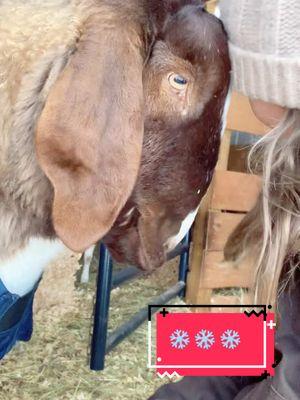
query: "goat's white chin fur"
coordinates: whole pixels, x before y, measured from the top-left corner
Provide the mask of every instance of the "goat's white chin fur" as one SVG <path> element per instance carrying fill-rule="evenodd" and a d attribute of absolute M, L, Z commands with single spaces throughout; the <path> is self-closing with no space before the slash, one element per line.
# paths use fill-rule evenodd
<path fill-rule="evenodd" d="M 222 116 L 222 124 L 221 133 L 221 137 L 223 137 L 226 127 L 227 123 L 227 119 L 228 113 L 230 106 L 231 99 L 232 93 L 231 88 L 230 88 L 226 97 L 225 103 L 224 106 Z"/>
<path fill-rule="evenodd" d="M 179 232 L 175 235 L 169 238 L 165 244 L 167 251 L 170 251 L 176 247 L 186 235 L 191 227 L 194 221 L 199 208 L 198 206 L 194 211 L 190 212 L 182 222 L 181 225 Z"/>
<path fill-rule="evenodd" d="M 215 7 L 214 13 L 213 13 L 216 17 L 220 19 L 221 15 L 220 9 L 218 5 Z"/>
<path fill-rule="evenodd" d="M 20 296 L 23 296 L 32 290 L 32 289 L 41 276 L 48 264 L 62 252 L 66 248 L 60 240 L 51 240 L 39 238 L 31 238 L 26 246 L 23 248 L 12 257 L 0 263 L 0 278 L 7 289 L 9 291 Z"/>

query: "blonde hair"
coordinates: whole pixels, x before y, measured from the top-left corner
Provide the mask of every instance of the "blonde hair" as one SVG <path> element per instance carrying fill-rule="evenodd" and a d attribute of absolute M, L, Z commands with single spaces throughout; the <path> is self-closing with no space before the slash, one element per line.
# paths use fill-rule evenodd
<path fill-rule="evenodd" d="M 277 296 L 286 286 L 293 274 L 299 263 L 296 256 L 300 249 L 300 110 L 293 109 L 288 111 L 283 121 L 255 144 L 249 155 L 249 165 L 251 170 L 262 174 L 262 193 L 258 200 L 256 214 L 262 219 L 254 225 L 260 224 L 262 237 L 256 237 L 257 261 L 255 271 L 255 300 L 270 304 L 274 304 Z"/>

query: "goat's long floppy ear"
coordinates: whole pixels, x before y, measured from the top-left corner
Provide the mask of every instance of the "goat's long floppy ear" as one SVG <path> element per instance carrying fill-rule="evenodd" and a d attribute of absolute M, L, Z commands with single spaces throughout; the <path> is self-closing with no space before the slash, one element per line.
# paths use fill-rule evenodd
<path fill-rule="evenodd" d="M 114 24 L 113 19 L 103 22 L 100 15 L 95 15 L 86 22 L 77 49 L 51 90 L 37 126 L 36 139 L 36 148 L 39 164 L 53 185 L 54 191 L 53 209 L 52 213 L 54 226 L 57 234 L 68 247 L 76 251 L 82 251 L 102 237 L 111 227 L 130 194 L 134 185 L 139 167 L 143 133 L 143 90 L 142 86 L 143 48 L 141 27 L 122 25 L 119 20 Z"/>

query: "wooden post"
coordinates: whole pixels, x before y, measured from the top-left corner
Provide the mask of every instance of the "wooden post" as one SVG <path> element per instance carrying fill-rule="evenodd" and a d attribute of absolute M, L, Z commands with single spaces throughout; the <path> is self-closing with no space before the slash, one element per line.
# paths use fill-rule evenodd
<path fill-rule="evenodd" d="M 216 5 L 217 5 L 218 0 L 210 0 L 206 2 L 206 10 L 211 13 L 214 13 Z"/>
<path fill-rule="evenodd" d="M 210 186 L 206 195 L 203 199 L 195 221 L 193 232 L 193 243 L 190 267 L 187 279 L 187 290 L 186 299 L 189 304 L 211 304 L 212 289 L 201 288 L 201 283 L 203 275 L 203 269 L 202 267 L 204 251 L 206 247 L 206 231 L 208 211 L 209 210 L 212 192 L 212 186 Z M 222 139 L 220 148 L 218 164 L 216 168 L 219 169 L 226 170 L 227 168 L 230 149 L 231 131 L 226 130 Z"/>
<path fill-rule="evenodd" d="M 229 130 L 225 130 L 221 143 L 219 154 L 218 162 L 216 168 L 216 169 L 227 170 L 229 156 L 230 150 L 231 135 L 231 131 Z"/>

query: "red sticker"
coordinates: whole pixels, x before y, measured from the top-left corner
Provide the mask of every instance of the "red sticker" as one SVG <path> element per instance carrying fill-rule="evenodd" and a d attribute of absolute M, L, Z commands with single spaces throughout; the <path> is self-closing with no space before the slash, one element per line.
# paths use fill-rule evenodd
<path fill-rule="evenodd" d="M 258 376 L 262 374 L 274 375 L 274 314 L 263 312 L 257 313 L 253 312 L 247 313 L 185 313 L 169 312 L 156 313 L 157 328 L 156 335 L 156 358 L 155 367 L 158 373 L 171 375 L 175 372 L 181 376 L 190 376 L 194 375 L 201 376 Z"/>

